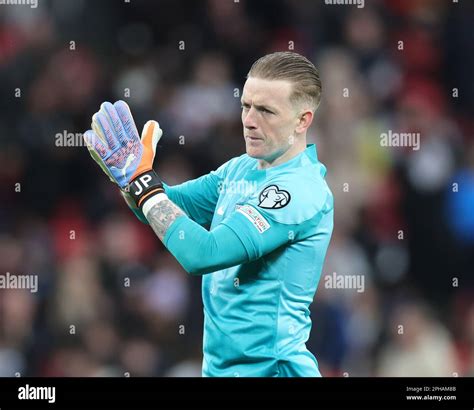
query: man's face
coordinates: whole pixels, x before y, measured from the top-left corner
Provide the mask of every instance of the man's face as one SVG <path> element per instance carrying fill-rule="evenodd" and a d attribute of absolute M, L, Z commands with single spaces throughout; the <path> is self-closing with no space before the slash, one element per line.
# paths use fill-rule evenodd
<path fill-rule="evenodd" d="M 251 157 L 271 162 L 288 151 L 294 142 L 294 135 L 298 122 L 297 113 L 294 106 L 290 100 L 290 96 L 293 90 L 293 86 L 291 82 L 283 80 L 268 80 L 249 77 L 245 83 L 242 98 L 242 120 L 247 154 Z"/>

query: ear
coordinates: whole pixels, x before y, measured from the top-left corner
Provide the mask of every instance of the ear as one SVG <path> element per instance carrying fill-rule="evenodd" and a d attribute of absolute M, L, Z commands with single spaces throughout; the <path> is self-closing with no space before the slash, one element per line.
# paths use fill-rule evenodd
<path fill-rule="evenodd" d="M 295 129 L 295 132 L 299 134 L 305 133 L 309 127 L 310 127 L 314 117 L 314 115 L 313 111 L 309 110 L 304 110 L 299 116 L 297 120 L 297 125 Z"/>

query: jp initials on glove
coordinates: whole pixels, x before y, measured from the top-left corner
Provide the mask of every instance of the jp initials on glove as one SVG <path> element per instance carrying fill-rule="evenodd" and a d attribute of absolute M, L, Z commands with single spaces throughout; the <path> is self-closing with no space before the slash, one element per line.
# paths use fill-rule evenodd
<path fill-rule="evenodd" d="M 148 121 L 143 128 L 141 139 L 139 137 L 137 129 L 128 105 L 123 101 L 118 101 L 113 104 L 106 102 L 101 105 L 101 110 L 93 115 L 92 130 L 88 130 L 83 136 L 91 155 L 111 180 L 119 186 L 127 203 L 142 222 L 147 222 L 141 211 L 141 207 L 146 199 L 156 194 L 165 192 L 161 181 L 152 168 L 157 144 L 162 135 L 162 131 L 156 121 Z"/>

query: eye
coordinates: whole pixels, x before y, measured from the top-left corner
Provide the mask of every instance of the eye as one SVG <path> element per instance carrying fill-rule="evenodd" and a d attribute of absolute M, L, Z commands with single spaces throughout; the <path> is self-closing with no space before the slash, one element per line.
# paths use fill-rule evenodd
<path fill-rule="evenodd" d="M 250 107 L 246 104 L 241 104 L 241 108 L 244 110 L 248 110 L 249 108 Z"/>
<path fill-rule="evenodd" d="M 265 108 L 261 108 L 261 109 L 260 111 L 267 114 L 267 113 L 269 114 L 273 114 L 273 112 Z"/>

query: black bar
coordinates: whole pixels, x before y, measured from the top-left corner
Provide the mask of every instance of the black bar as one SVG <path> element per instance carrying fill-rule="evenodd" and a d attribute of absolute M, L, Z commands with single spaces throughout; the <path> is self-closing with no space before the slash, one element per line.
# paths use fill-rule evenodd
<path fill-rule="evenodd" d="M 282 379 L 231 378 L 127 378 L 0 378 L 0 410 L 19 409 L 97 409 L 113 407 L 136 409 L 155 408 L 155 409 L 172 408 L 182 405 L 197 407 L 212 405 L 218 408 L 226 408 L 233 405 L 253 404 L 259 408 L 280 407 L 299 410 L 303 404 L 309 404 L 315 409 L 347 408 L 348 409 L 373 407 L 383 409 L 474 409 L 474 384 L 472 378 L 358 378 Z M 54 403 L 49 403 L 46 395 L 41 399 L 19 399 L 19 388 L 31 394 L 31 387 L 55 387 Z M 420 396 L 422 399 L 407 399 L 407 396 Z M 443 397 L 436 400 L 427 396 Z"/>

